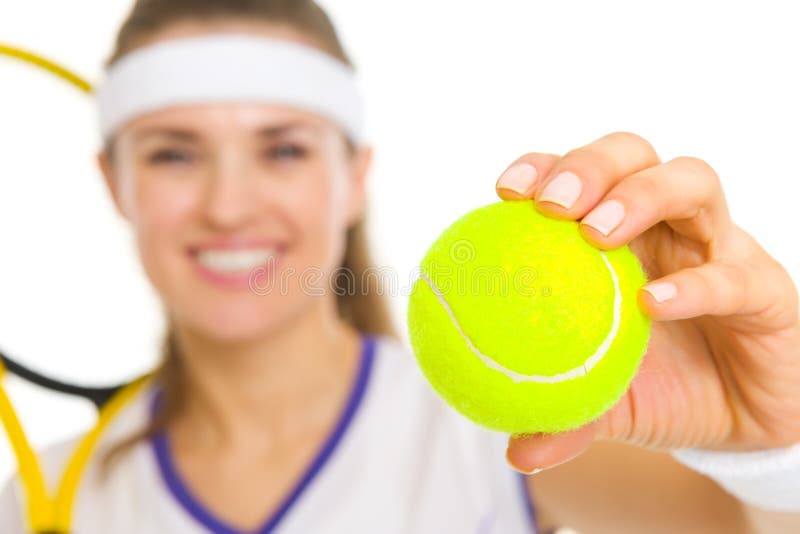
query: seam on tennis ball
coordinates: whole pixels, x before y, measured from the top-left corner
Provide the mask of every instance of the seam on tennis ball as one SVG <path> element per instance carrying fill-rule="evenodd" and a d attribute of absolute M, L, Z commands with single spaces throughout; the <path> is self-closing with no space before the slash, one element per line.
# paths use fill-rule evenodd
<path fill-rule="evenodd" d="M 526 382 L 553 384 L 585 376 L 605 357 L 618 333 L 621 323 L 622 297 L 618 277 L 605 252 L 601 250 L 600 254 L 611 275 L 614 289 L 614 296 L 612 324 L 608 334 L 594 353 L 582 364 L 564 372 L 551 375 L 526 375 L 507 368 L 477 349 L 469 337 L 462 329 L 449 304 L 442 293 L 425 272 L 420 272 L 420 276 L 429 286 L 447 313 L 457 331 L 469 349 L 488 367 L 505 375 L 515 383 Z"/>

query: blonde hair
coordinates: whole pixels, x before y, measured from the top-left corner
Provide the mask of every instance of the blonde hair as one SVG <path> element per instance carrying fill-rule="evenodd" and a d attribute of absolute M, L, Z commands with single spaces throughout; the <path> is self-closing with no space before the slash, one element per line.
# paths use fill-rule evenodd
<path fill-rule="evenodd" d="M 288 26 L 311 38 L 320 49 L 351 67 L 354 65 L 345 52 L 333 26 L 325 11 L 312 0 L 137 0 L 118 33 L 115 48 L 106 65 L 108 67 L 130 52 L 141 46 L 151 37 L 172 24 L 188 21 L 210 22 L 232 20 L 255 21 Z M 371 276 L 364 276 L 372 269 L 364 218 L 347 229 L 345 250 L 335 287 L 347 287 L 347 291 L 337 291 L 337 309 L 342 319 L 361 332 L 397 338 L 388 304 Z M 162 385 L 163 393 L 159 413 L 145 428 L 111 447 L 102 460 L 103 472 L 107 471 L 110 466 L 122 453 L 141 440 L 148 439 L 163 429 L 179 410 L 184 398 L 184 384 L 179 346 L 170 320 L 167 316 L 167 327 L 162 343 L 160 363 L 155 371 L 155 378 Z M 113 140 L 105 147 L 108 157 L 112 157 Z M 347 140 L 351 156 L 356 148 Z"/>

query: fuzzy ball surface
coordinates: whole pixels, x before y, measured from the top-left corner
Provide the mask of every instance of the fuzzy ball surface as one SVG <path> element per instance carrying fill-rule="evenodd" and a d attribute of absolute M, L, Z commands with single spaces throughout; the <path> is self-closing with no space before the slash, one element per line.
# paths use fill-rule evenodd
<path fill-rule="evenodd" d="M 622 397 L 634 376 L 648 345 L 651 322 L 637 304 L 637 290 L 648 281 L 639 261 L 627 246 L 605 252 L 593 246 L 580 235 L 577 221 L 556 220 L 539 213 L 531 200 L 501 201 L 473 210 L 449 226 L 426 252 L 409 299 L 407 317 L 410 343 L 423 373 L 438 394 L 462 414 L 483 427 L 514 434 L 564 432 L 581 426 L 604 414 Z"/>

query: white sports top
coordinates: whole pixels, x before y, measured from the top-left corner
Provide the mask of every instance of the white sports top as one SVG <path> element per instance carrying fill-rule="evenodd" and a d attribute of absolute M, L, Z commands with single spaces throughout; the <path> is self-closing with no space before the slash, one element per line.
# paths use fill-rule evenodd
<path fill-rule="evenodd" d="M 364 335 L 359 373 L 337 425 L 303 475 L 257 534 L 375 534 L 536 534 L 535 518 L 523 476 L 506 464 L 505 456 L 508 435 L 478 427 L 446 404 L 425 380 L 411 352 L 401 343 L 389 337 Z M 73 534 L 125 534 L 166 533 L 175 534 L 240 533 L 208 512 L 194 497 L 175 470 L 164 433 L 153 440 L 139 442 L 120 459 L 104 482 L 98 478 L 97 460 L 108 446 L 140 428 L 158 407 L 159 389 L 153 382 L 119 413 L 103 435 L 81 483 L 73 512 Z M 20 480 L 14 475 L 0 494 L 0 534 L 24 534 Z M 40 460 L 51 491 L 79 437 L 45 448 Z"/>

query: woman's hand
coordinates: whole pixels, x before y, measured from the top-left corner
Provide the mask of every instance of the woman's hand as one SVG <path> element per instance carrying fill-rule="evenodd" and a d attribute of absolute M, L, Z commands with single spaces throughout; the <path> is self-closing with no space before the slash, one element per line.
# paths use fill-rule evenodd
<path fill-rule="evenodd" d="M 731 219 L 718 176 L 703 160 L 684 156 L 662 163 L 650 143 L 635 134 L 618 131 L 562 156 L 532 152 L 519 158 L 497 182 L 497 193 L 504 199 L 534 198 L 539 209 L 551 217 L 581 221 L 580 230 L 588 242 L 604 250 L 629 244 L 651 279 L 640 293 L 640 306 L 653 320 L 651 340 L 641 366 L 626 395 L 603 417 L 577 430 L 557 435 L 510 436 L 507 459 L 523 473 L 554 466 L 582 453 L 595 440 L 611 440 L 657 449 L 692 447 L 726 450 L 750 450 L 786 446 L 800 441 L 800 328 L 797 290 L 785 269 Z"/>

